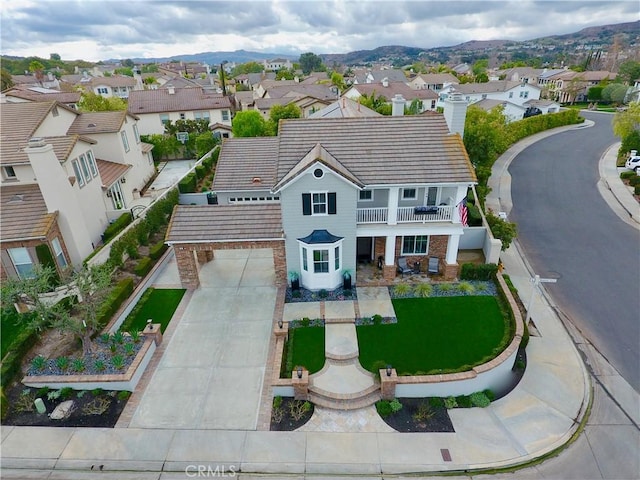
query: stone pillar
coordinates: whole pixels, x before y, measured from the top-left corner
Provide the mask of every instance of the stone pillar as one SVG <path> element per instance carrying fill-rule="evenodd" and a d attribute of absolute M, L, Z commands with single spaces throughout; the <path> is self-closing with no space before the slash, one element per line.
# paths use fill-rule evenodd
<path fill-rule="evenodd" d="M 444 261 L 443 276 L 444 280 L 450 281 L 455 279 L 458 275 L 459 268 L 459 264 L 457 263 L 450 264 Z"/>
<path fill-rule="evenodd" d="M 292 373 L 292 383 L 294 390 L 294 398 L 297 400 L 308 400 L 308 395 L 309 379 L 308 370 L 304 369 L 303 368 L 301 378 L 298 378 L 298 374 L 295 369 Z"/>
<path fill-rule="evenodd" d="M 288 322 L 282 322 L 282 327 L 280 327 L 277 323 L 274 327 L 273 332 L 275 334 L 276 338 L 280 338 L 281 337 L 286 341 L 288 337 Z"/>
<path fill-rule="evenodd" d="M 194 253 L 188 246 L 182 245 L 174 245 L 174 248 L 179 275 L 183 288 L 190 289 L 194 289 L 198 288 L 199 284 L 198 266 L 195 259 Z"/>
<path fill-rule="evenodd" d="M 207 262 L 207 252 L 203 250 L 197 250 L 196 253 L 196 257 L 199 264 L 203 264 Z"/>
<path fill-rule="evenodd" d="M 395 369 L 391 369 L 391 375 L 388 376 L 386 369 L 379 369 L 381 384 L 381 395 L 382 399 L 387 400 L 393 400 L 396 396 L 396 386 L 398 382 L 398 378 L 397 373 Z"/>
<path fill-rule="evenodd" d="M 214 258 L 214 251 L 212 250 L 206 250 L 205 252 L 205 256 L 206 262 L 209 262 L 213 260 Z"/>
<path fill-rule="evenodd" d="M 145 337 L 151 337 L 155 342 L 156 346 L 158 346 L 162 343 L 162 339 L 161 324 L 152 323 L 148 323 L 144 329 L 142 333 Z"/>

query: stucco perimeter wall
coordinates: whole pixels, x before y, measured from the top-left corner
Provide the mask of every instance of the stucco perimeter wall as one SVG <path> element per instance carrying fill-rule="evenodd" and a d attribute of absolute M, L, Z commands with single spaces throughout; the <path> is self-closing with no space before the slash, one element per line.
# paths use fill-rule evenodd
<path fill-rule="evenodd" d="M 476 367 L 469 371 L 451 374 L 412 376 L 398 376 L 395 391 L 395 397 L 429 397 L 433 396 L 442 397 L 462 395 L 466 395 L 487 389 L 494 391 L 499 391 L 507 387 L 511 379 L 512 371 L 524 330 L 523 320 L 517 305 L 501 274 L 497 272 L 497 279 L 499 286 L 503 291 L 513 313 L 516 326 L 514 337 L 505 350 L 491 361 Z"/>

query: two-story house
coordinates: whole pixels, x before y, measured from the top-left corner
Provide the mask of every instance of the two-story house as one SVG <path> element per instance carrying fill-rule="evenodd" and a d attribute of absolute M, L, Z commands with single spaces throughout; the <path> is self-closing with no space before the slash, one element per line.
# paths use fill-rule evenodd
<path fill-rule="evenodd" d="M 361 97 L 365 95 L 370 98 L 373 96 L 378 97 L 384 97 L 387 103 L 391 103 L 393 98 L 399 95 L 404 98 L 407 108 L 415 101 L 419 102 L 419 112 L 436 109 L 438 97 L 437 93 L 430 89 L 414 89 L 405 83 L 399 82 L 390 82 L 385 78 L 379 83 L 354 84 L 345 91 L 342 96 L 357 101 Z"/>
<path fill-rule="evenodd" d="M 460 238 L 464 233 L 460 212 L 469 187 L 476 183 L 476 177 L 462 141 L 466 104 L 463 99 L 450 100 L 445 114 L 410 116 L 379 116 L 351 118 L 293 119 L 281 121 L 278 137 L 234 138 L 224 142 L 217 166 L 212 189 L 217 193 L 218 205 L 181 205 L 176 208 L 166 239 L 175 248 L 182 284 L 193 289 L 198 285 L 198 263 L 213 259 L 215 249 L 265 247 L 272 248 L 277 279 L 282 285 L 288 272 L 296 272 L 303 287 L 313 290 L 333 289 L 340 285 L 345 271 L 355 279 L 357 261 L 378 262 L 385 278 L 391 280 L 396 276 L 398 257 L 407 257 L 410 262 L 420 261 L 424 270 L 429 256 L 437 258 L 445 278 L 455 278 L 458 273 L 457 257 Z"/>
<path fill-rule="evenodd" d="M 138 123 L 139 133 L 143 135 L 164 133 L 164 126 L 168 121 L 187 120 L 208 120 L 210 124 L 220 123 L 231 126 L 232 114 L 232 105 L 229 97 L 199 87 L 187 88 L 175 88 L 171 86 L 154 90 L 148 90 L 132 91 L 128 101 L 128 111 L 139 118 Z"/>
<path fill-rule="evenodd" d="M 493 100 L 511 103 L 515 105 L 521 106 L 529 100 L 536 100 L 540 99 L 541 88 L 535 85 L 523 82 L 516 82 L 501 80 L 482 83 L 472 83 L 453 85 L 446 87 L 441 91 L 438 106 L 444 107 L 444 102 L 450 93 L 456 92 L 461 94 L 470 105 L 484 100 Z"/>
<path fill-rule="evenodd" d="M 27 103 L 3 104 L 1 111 L 1 125 L 0 164 L 2 171 L 0 234 L 1 277 L 29 275 L 35 265 L 42 262 L 42 248 L 47 247 L 60 269 L 68 265 L 79 266 L 101 241 L 101 236 L 110 221 L 129 210 L 134 188 L 141 189 L 155 170 L 135 132 L 135 117 L 122 112 L 102 112 L 83 114 L 55 102 L 32 102 Z M 113 203 L 113 194 L 119 192 L 119 203 Z M 127 149 L 124 144 L 125 136 L 129 144 Z"/>
<path fill-rule="evenodd" d="M 141 91 L 143 87 L 141 81 L 137 81 L 135 78 L 123 75 L 112 75 L 114 76 L 100 77 L 93 77 L 89 83 L 84 87 L 105 98 L 113 97 L 117 97 L 125 99 L 129 98 L 131 92 L 137 89 Z"/>
<path fill-rule="evenodd" d="M 433 73 L 429 74 L 419 73 L 415 77 L 406 83 L 410 86 L 410 88 L 417 90 L 428 89 L 438 93 L 446 86 L 451 85 L 455 85 L 459 83 L 458 78 L 449 73 Z"/>

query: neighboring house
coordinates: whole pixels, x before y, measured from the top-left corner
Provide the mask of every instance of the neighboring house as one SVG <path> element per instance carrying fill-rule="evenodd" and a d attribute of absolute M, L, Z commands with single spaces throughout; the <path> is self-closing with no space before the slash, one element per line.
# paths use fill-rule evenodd
<path fill-rule="evenodd" d="M 167 87 L 154 90 L 132 91 L 128 103 L 128 111 L 139 118 L 138 123 L 139 133 L 143 135 L 164 133 L 164 125 L 167 121 L 206 119 L 210 124 L 220 123 L 231 126 L 232 112 L 232 105 L 229 97 L 214 93 L 199 87 L 176 89 L 168 85 Z"/>
<path fill-rule="evenodd" d="M 534 85 L 538 85 L 538 77 L 545 71 L 542 69 L 537 69 L 530 67 L 516 67 L 502 70 L 498 70 L 495 75 L 490 75 L 490 80 L 503 80 L 528 83 Z"/>
<path fill-rule="evenodd" d="M 71 92 L 62 92 L 51 89 L 46 89 L 42 87 L 36 87 L 16 86 L 3 92 L 1 96 L 0 103 L 42 102 L 47 102 L 56 101 L 71 108 L 76 109 L 82 93 L 77 91 Z"/>
<path fill-rule="evenodd" d="M 484 83 L 470 83 L 448 86 L 441 91 L 438 106 L 444 107 L 444 101 L 447 97 L 447 95 L 453 92 L 460 93 L 467 102 L 471 104 L 485 100 L 495 100 L 505 102 L 509 102 L 519 106 L 523 105 L 527 100 L 536 100 L 540 98 L 541 89 L 536 86 L 521 82 L 514 82 L 504 80 L 500 81 L 492 81 Z"/>
<path fill-rule="evenodd" d="M 394 82 L 403 83 L 407 83 L 407 78 L 405 74 L 402 70 L 394 69 L 370 69 L 365 71 L 358 71 L 354 72 L 353 84 L 377 84 L 386 80 L 389 84 Z"/>
<path fill-rule="evenodd" d="M 561 106 L 559 103 L 552 100 L 538 99 L 540 100 L 530 100 L 524 103 L 523 105 L 528 108 L 532 108 L 540 110 L 542 114 L 556 113 L 560 111 Z"/>
<path fill-rule="evenodd" d="M 272 248 L 278 284 L 284 284 L 288 272 L 296 272 L 302 286 L 311 290 L 334 289 L 341 284 L 345 270 L 355 279 L 357 260 L 378 262 L 386 280 L 396 277 L 398 257 L 407 257 L 410 262 L 420 261 L 425 269 L 428 256 L 437 258 L 444 278 L 451 279 L 458 275 L 457 257 L 460 238 L 464 233 L 459 206 L 477 179 L 461 138 L 466 108 L 465 100 L 450 101 L 444 114 L 355 118 L 294 119 L 281 121 L 278 137 L 234 138 L 224 142 L 218 161 L 213 185 L 219 204 L 202 206 L 181 205 L 176 208 L 165 241 L 175 247 L 178 268 L 184 287 L 195 288 L 198 284 L 198 264 L 213 259 L 216 248 Z"/>
<path fill-rule="evenodd" d="M 334 88 L 328 85 L 308 84 L 302 84 L 295 81 L 277 81 L 275 82 L 262 82 L 257 90 L 254 91 L 254 109 L 260 111 L 264 118 L 269 118 L 270 114 L 270 110 L 273 105 L 286 105 L 294 103 L 300 108 L 303 117 L 307 117 L 311 114 L 320 109 L 325 107 L 337 98 Z M 263 92 L 261 97 L 256 96 Z"/>
<path fill-rule="evenodd" d="M 397 95 L 403 96 L 408 108 L 414 100 L 418 100 L 420 103 L 419 113 L 428 110 L 435 110 L 437 105 L 438 95 L 433 91 L 429 89 L 412 89 L 407 84 L 399 82 L 388 82 L 383 80 L 381 83 L 373 84 L 354 84 L 344 92 L 343 97 L 349 98 L 356 101 L 363 95 L 370 97 L 375 94 L 376 97 L 382 96 L 386 98 L 387 103 L 391 103 L 392 99 Z"/>
<path fill-rule="evenodd" d="M 308 118 L 312 119 L 325 118 L 346 118 L 369 117 L 379 117 L 383 115 L 364 106 L 344 96 L 337 101 L 309 115 Z"/>
<path fill-rule="evenodd" d="M 116 97 L 127 99 L 133 90 L 142 90 L 142 83 L 134 78 L 124 75 L 111 75 L 113 76 L 101 77 L 93 77 L 90 82 L 85 83 L 85 88 L 89 89 L 95 93 L 105 98 Z"/>
<path fill-rule="evenodd" d="M 592 87 L 598 85 L 605 80 L 612 80 L 616 78 L 616 74 L 608 71 L 594 71 L 576 72 L 567 70 L 545 78 L 545 84 L 548 89 L 548 94 L 549 98 L 561 103 L 565 103 L 587 101 L 588 90 Z"/>
<path fill-rule="evenodd" d="M 283 69 L 290 69 L 294 66 L 289 59 L 276 58 L 271 60 L 264 60 L 263 65 L 265 70 L 273 71 L 277 71 Z"/>
<path fill-rule="evenodd" d="M 21 85 L 23 86 L 40 87 L 48 89 L 60 90 L 60 81 L 54 76 L 52 72 L 48 72 L 39 80 L 34 74 L 26 75 L 12 75 L 12 81 L 15 86 Z"/>
<path fill-rule="evenodd" d="M 636 102 L 640 102 L 640 79 L 636 79 L 633 85 L 634 86 L 630 86 L 627 92 L 625 102 L 628 103 Z"/>
<path fill-rule="evenodd" d="M 422 73 L 417 75 L 407 83 L 409 87 L 415 90 L 428 89 L 438 93 L 446 86 L 459 84 L 458 78 L 453 75 L 448 73 L 426 74 Z"/>
<path fill-rule="evenodd" d="M 490 111 L 500 105 L 503 109 L 503 113 L 509 122 L 523 119 L 524 115 L 527 110 L 527 107 L 503 100 L 486 99 L 473 103 L 473 106 L 480 108 L 486 111 Z"/>
<path fill-rule="evenodd" d="M 44 248 L 48 247 L 60 269 L 68 265 L 79 266 L 101 241 L 101 235 L 111 220 L 128 211 L 131 206 L 127 203 L 133 196 L 133 189 L 141 189 L 155 169 L 149 162 L 149 149 L 139 142 L 135 132 L 136 118 L 123 112 L 104 112 L 83 114 L 55 102 L 31 102 L 25 103 L 3 104 L 1 111 L 0 166 L 2 170 L 0 241 L 1 257 L 0 277 L 28 276 L 35 265 L 42 262 Z M 120 204 L 115 206 L 109 192 L 120 192 Z M 128 148 L 124 143 L 126 137 Z"/>

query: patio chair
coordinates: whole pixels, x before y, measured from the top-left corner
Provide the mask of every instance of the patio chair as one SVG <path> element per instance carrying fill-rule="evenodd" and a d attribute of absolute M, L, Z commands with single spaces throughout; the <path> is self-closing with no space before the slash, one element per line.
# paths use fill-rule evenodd
<path fill-rule="evenodd" d="M 436 257 L 429 257 L 428 262 L 428 273 L 434 274 L 438 274 L 439 272 L 439 259 Z"/>
<path fill-rule="evenodd" d="M 410 274 L 411 274 L 415 273 L 413 269 L 413 268 L 408 266 L 407 261 L 405 257 L 399 257 L 398 260 L 397 264 L 398 266 L 397 270 L 403 277 L 405 273 Z"/>

